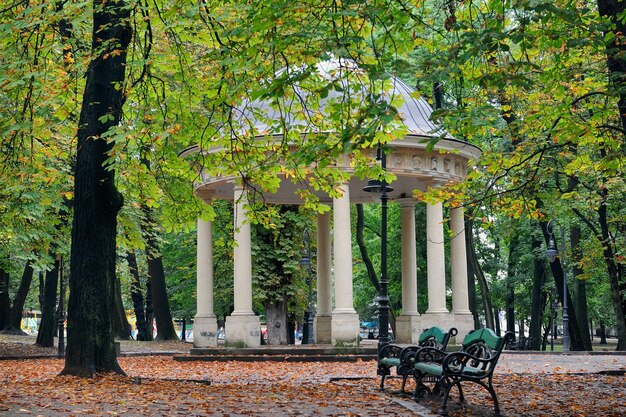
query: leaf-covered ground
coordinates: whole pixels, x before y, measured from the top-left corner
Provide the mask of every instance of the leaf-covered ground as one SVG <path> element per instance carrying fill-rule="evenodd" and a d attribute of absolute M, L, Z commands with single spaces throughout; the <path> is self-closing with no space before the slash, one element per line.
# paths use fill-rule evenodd
<path fill-rule="evenodd" d="M 63 365 L 59 359 L 5 360 L 0 362 L 0 415 L 63 416 L 97 415 L 156 416 L 397 416 L 415 415 L 411 399 L 404 399 L 409 408 L 401 406 L 402 397 L 379 392 L 374 361 L 351 363 L 313 362 L 304 363 L 270 362 L 179 362 L 165 356 L 119 358 L 120 362 L 128 377 L 105 375 L 92 380 L 57 376 Z M 626 377 L 594 374 L 548 373 L 516 374 L 503 367 L 503 372 L 495 376 L 504 416 L 626 416 Z M 467 404 L 460 407 L 455 393 L 449 407 L 450 416 L 493 416 L 490 400 L 479 387 L 467 386 Z M 391 391 L 399 389 L 399 379 L 391 378 L 388 385 Z M 422 403 L 436 410 L 437 403 L 434 399 Z"/>

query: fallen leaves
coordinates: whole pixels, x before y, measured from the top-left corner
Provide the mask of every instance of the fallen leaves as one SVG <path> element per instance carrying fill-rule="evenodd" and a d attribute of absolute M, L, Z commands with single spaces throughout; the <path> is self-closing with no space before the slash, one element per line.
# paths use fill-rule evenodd
<path fill-rule="evenodd" d="M 375 361 L 350 363 L 306 362 L 178 362 L 166 356 L 119 357 L 120 364 L 129 376 L 105 374 L 93 379 L 85 379 L 58 375 L 64 364 L 59 359 L 5 360 L 0 363 L 0 416 L 24 415 L 54 417 L 89 415 L 102 416 L 150 416 L 154 415 L 183 416 L 259 416 L 264 417 L 295 416 L 404 416 L 412 412 L 394 401 L 398 397 L 389 393 L 400 388 L 400 378 L 389 378 L 387 393 L 379 392 Z M 568 373 L 565 367 L 535 357 L 533 372 L 513 374 L 512 369 L 530 370 L 533 358 L 517 356 L 495 375 L 494 380 L 503 415 L 531 417 L 558 416 L 603 416 L 614 417 L 626 415 L 626 379 L 623 375 L 577 374 Z M 448 409 L 450 416 L 493 416 L 493 403 L 484 388 L 474 384 L 463 384 L 467 403 L 459 404 L 457 390 L 453 389 Z M 435 414 L 439 404 L 438 398 L 422 401 Z M 615 358 L 605 358 L 613 369 L 621 367 L 624 361 L 615 362 Z M 587 362 L 582 361 L 574 369 L 586 369 Z"/>

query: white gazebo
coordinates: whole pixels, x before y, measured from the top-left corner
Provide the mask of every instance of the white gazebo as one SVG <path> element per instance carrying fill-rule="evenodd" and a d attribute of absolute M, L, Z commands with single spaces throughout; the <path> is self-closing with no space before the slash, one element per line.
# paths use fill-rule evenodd
<path fill-rule="evenodd" d="M 423 98 L 414 98 L 414 91 L 399 79 L 392 77 L 388 83 L 393 89 L 393 94 L 401 96 L 399 111 L 407 132 L 401 139 L 388 142 L 387 171 L 396 175 L 388 198 L 402 206 L 402 314 L 397 317 L 395 340 L 400 343 L 416 343 L 422 330 L 437 324 L 444 328 L 457 327 L 460 339 L 474 327 L 469 307 L 463 208 L 457 207 L 450 209 L 450 252 L 446 254 L 444 243 L 444 223 L 442 203 L 427 204 L 427 273 L 428 309 L 420 316 L 417 305 L 416 236 L 414 190 L 427 190 L 462 181 L 467 175 L 468 163 L 481 155 L 480 148 L 454 138 L 430 120 L 432 109 Z M 352 238 L 350 204 L 376 202 L 378 197 L 362 190 L 368 181 L 352 175 L 348 181 L 337 185 L 342 191 L 342 196 L 334 198 L 319 192 L 320 201 L 332 206 L 332 212 L 317 215 L 317 311 L 315 317 L 315 343 L 339 346 L 358 346 L 360 323 L 353 304 Z M 252 261 L 250 225 L 246 217 L 247 191 L 237 176 L 212 176 L 199 164 L 199 180 L 195 185 L 196 195 L 208 204 L 215 198 L 234 201 L 234 311 L 225 319 L 226 346 L 257 347 L 260 343 L 260 319 L 252 310 Z M 217 346 L 217 322 L 213 307 L 212 224 L 199 218 L 197 232 L 197 313 L 194 320 L 194 346 L 198 348 Z M 280 115 L 265 101 L 254 101 L 240 111 L 251 115 L 249 108 L 253 108 L 255 114 L 264 113 L 268 117 L 252 119 L 257 138 L 280 137 L 280 133 L 269 130 L 269 120 Z M 263 196 L 266 202 L 274 204 L 302 204 L 296 192 L 298 186 L 283 178 L 279 190 Z M 445 256 L 450 256 L 452 307 L 450 312 L 446 305 Z M 207 153 L 226 152 L 220 147 L 201 149 L 196 146 L 181 152 L 182 157 L 200 152 Z M 349 155 L 343 155 L 337 162 L 337 168 L 349 173 L 354 172 Z M 333 61 L 332 65 L 339 66 L 345 71 L 354 71 L 357 67 L 348 61 Z M 439 137 L 433 148 L 427 142 Z"/>

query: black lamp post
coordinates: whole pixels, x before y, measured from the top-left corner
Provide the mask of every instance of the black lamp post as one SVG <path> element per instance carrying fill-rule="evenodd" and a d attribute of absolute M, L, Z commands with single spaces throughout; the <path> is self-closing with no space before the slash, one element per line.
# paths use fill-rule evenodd
<path fill-rule="evenodd" d="M 562 318 L 563 324 L 563 352 L 569 352 L 570 348 L 569 319 L 567 301 L 567 285 L 566 262 L 566 251 L 564 231 L 563 227 L 560 226 L 562 246 L 561 263 L 563 274 L 563 298 L 562 296 L 563 306 Z M 547 225 L 547 232 L 549 236 L 546 254 L 547 259 L 551 262 L 554 262 L 557 256 L 559 255 L 553 235 L 553 229 L 552 220 L 550 220 Z"/>
<path fill-rule="evenodd" d="M 387 255 L 387 216 L 388 192 L 393 191 L 393 187 L 388 186 L 384 178 L 381 180 L 369 180 L 367 184 L 363 189 L 365 192 L 380 193 L 381 209 L 381 273 L 379 285 L 378 308 L 379 333 L 378 340 L 378 353 L 386 345 L 390 343 L 391 339 L 388 331 L 389 325 L 389 316 L 390 304 L 388 294 Z M 380 160 L 382 170 L 386 172 L 386 156 L 383 150 L 379 147 L 377 150 L 377 155 L 376 159 Z"/>
<path fill-rule="evenodd" d="M 313 271 L 312 267 L 310 234 L 308 229 L 305 229 L 303 233 L 303 241 L 307 250 L 300 261 L 300 264 L 306 267 L 308 275 L 307 279 L 308 287 L 308 302 L 306 310 L 305 309 L 302 344 L 314 344 L 314 338 L 313 323 L 314 317 L 312 295 L 313 295 L 312 286 Z"/>

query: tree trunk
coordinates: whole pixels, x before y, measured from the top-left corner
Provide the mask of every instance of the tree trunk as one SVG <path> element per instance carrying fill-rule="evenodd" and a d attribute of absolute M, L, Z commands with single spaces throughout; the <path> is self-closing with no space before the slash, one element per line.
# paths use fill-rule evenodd
<path fill-rule="evenodd" d="M 179 340 L 174 326 L 170 308 L 165 279 L 165 275 L 158 241 L 156 240 L 157 227 L 152 209 L 142 203 L 141 210 L 144 216 L 144 220 L 141 226 L 143 236 L 146 243 L 146 247 L 149 278 L 151 282 L 152 299 L 154 316 L 156 321 L 157 334 L 156 340 Z M 148 158 L 146 149 L 142 149 L 141 162 L 149 171 L 150 168 L 150 162 Z"/>
<path fill-rule="evenodd" d="M 519 240 L 519 236 L 515 227 L 513 229 L 513 235 L 509 244 L 509 249 L 507 270 L 506 289 L 506 298 L 505 303 L 507 322 L 507 331 L 512 332 L 515 338 L 515 301 L 514 269 L 515 263 L 515 253 Z M 521 329 L 520 330 L 520 336 L 522 336 Z"/>
<path fill-rule="evenodd" d="M 24 305 L 29 292 L 34 272 L 29 262 L 27 262 L 21 280 L 20 285 L 14 299 L 10 319 L 9 326 L 3 330 L 16 334 L 25 335 L 26 333 L 21 330 L 22 313 L 24 309 Z"/>
<path fill-rule="evenodd" d="M 125 313 L 122 298 L 120 279 L 116 277 L 113 311 L 111 312 L 112 316 L 112 326 L 114 338 L 124 340 L 129 340 L 131 337 L 131 328 Z"/>
<path fill-rule="evenodd" d="M 569 321 L 569 328 L 571 343 L 571 350 L 576 351 L 580 351 L 585 350 L 579 331 L 579 327 L 576 313 L 568 285 L 567 290 L 567 302 Z M 563 304 L 564 294 L 563 284 L 565 276 L 560 259 L 556 258 L 553 262 L 550 262 L 550 266 L 555 283 L 555 287 L 561 301 Z M 547 244 L 549 240 L 549 236 L 547 232 L 547 222 L 540 222 L 541 228 L 544 234 L 545 243 Z M 554 239 L 555 243 L 558 247 L 557 243 L 558 239 Z"/>
<path fill-rule="evenodd" d="M 469 268 L 468 273 L 473 275 L 479 284 L 483 303 L 483 310 L 485 315 L 486 327 L 491 329 L 495 329 L 495 326 L 493 312 L 493 307 L 490 298 L 489 289 L 487 281 L 478 262 L 477 256 L 473 242 L 473 221 L 469 215 L 466 218 L 466 234 L 465 232 L 468 263 Z"/>
<path fill-rule="evenodd" d="M 0 329 L 3 329 L 9 325 L 10 321 L 11 311 L 11 307 L 9 291 L 9 274 L 0 266 Z"/>
<path fill-rule="evenodd" d="M 155 340 L 179 340 L 174 326 L 169 304 L 165 280 L 165 276 L 162 261 L 162 256 L 152 259 L 148 256 L 148 271 L 151 282 L 151 286 L 153 310 L 156 323 L 157 333 Z"/>
<path fill-rule="evenodd" d="M 626 128 L 626 43 L 622 41 L 623 35 L 626 31 L 626 22 L 623 15 L 626 10 L 626 2 L 619 0 L 597 0 L 599 14 L 607 19 L 615 26 L 608 31 L 613 35 L 607 43 L 606 48 L 609 73 L 610 90 L 617 96 L 617 114 L 621 121 L 622 135 L 622 143 L 626 140 L 625 136 Z M 617 350 L 626 350 L 626 283 L 624 277 L 623 265 L 616 264 L 614 256 L 615 252 L 612 240 L 608 228 L 606 208 L 606 198 L 608 194 L 608 188 L 604 188 L 601 193 L 603 201 L 598 213 L 601 230 L 601 236 L 597 236 L 601 241 L 610 282 L 611 286 L 612 299 L 615 311 L 618 331 L 618 339 Z"/>
<path fill-rule="evenodd" d="M 580 237 L 581 231 L 579 226 L 573 225 L 570 229 L 570 237 L 572 258 L 573 284 L 573 303 L 575 307 L 581 340 L 584 350 L 591 351 L 592 347 L 590 336 L 587 302 L 586 287 L 586 281 L 577 278 L 584 272 L 578 266 L 581 257 L 580 246 Z"/>
<path fill-rule="evenodd" d="M 132 29 L 130 25 L 130 9 L 123 0 L 112 0 L 107 2 L 93 1 L 92 60 L 88 67 L 78 129 L 74 195 L 74 214 L 72 226 L 70 292 L 68 304 L 68 335 L 65 365 L 62 374 L 93 378 L 97 372 L 123 372 L 116 359 L 112 334 L 110 313 L 114 302 L 117 215 L 123 203 L 122 198 L 115 186 L 115 171 L 106 162 L 113 144 L 101 136 L 120 123 L 124 99 L 124 87 L 126 64 L 126 52 L 132 38 Z"/>
<path fill-rule="evenodd" d="M 541 332 L 542 328 L 543 314 L 545 306 L 545 297 L 543 289 L 545 281 L 545 261 L 536 255 L 533 259 L 533 281 L 531 297 L 531 318 L 529 328 L 529 337 L 531 341 L 531 350 L 539 350 L 542 343 L 542 336 Z M 539 239 L 532 237 L 531 246 L 534 254 L 540 248 L 542 243 Z"/>
<path fill-rule="evenodd" d="M 146 324 L 147 340 L 154 340 L 154 331 L 153 324 L 154 318 L 152 298 L 151 282 L 149 278 L 146 283 L 146 292 L 145 299 L 146 305 L 145 309 L 146 315 Z"/>
<path fill-rule="evenodd" d="M 45 284 L 44 277 L 44 273 L 40 271 L 38 276 L 39 280 L 39 295 L 38 293 L 39 310 L 41 311 L 43 310 L 44 298 Z"/>
<path fill-rule="evenodd" d="M 135 252 L 130 251 L 127 256 L 127 260 L 132 280 L 130 287 L 136 321 L 137 332 L 136 339 L 139 341 L 147 341 L 152 340 L 152 331 L 148 332 L 146 317 L 146 313 L 144 307 L 144 302 L 143 295 L 141 291 L 141 285 Z"/>
<path fill-rule="evenodd" d="M 45 277 L 44 293 L 43 297 L 41 318 L 36 341 L 36 344 L 43 347 L 53 347 L 56 330 L 58 324 L 55 312 L 57 297 L 57 287 L 59 275 L 60 259 L 55 259 L 54 265 L 52 269 L 46 272 Z"/>
<path fill-rule="evenodd" d="M 357 215 L 356 224 L 356 241 L 360 251 L 361 257 L 366 268 L 368 278 L 378 294 L 380 291 L 380 287 L 378 277 L 365 244 L 364 235 L 364 210 L 362 204 L 356 204 L 356 211 Z"/>
<path fill-rule="evenodd" d="M 269 300 L 264 303 L 267 323 L 267 345 L 285 345 L 289 344 L 287 318 L 287 304 L 284 299 L 279 301 L 273 300 Z"/>
<path fill-rule="evenodd" d="M 471 273 L 471 260 L 466 256 L 467 271 L 468 271 L 467 277 L 468 293 L 469 308 L 472 313 L 474 325 L 474 329 L 477 329 L 481 327 L 480 321 L 478 313 L 477 302 L 476 285 L 476 281 L 475 274 Z M 466 216 L 465 223 L 465 230 L 469 230 L 468 227 L 467 218 Z M 465 244 L 466 242 L 466 253 L 469 253 L 469 249 L 467 246 L 468 241 L 466 237 Z"/>
<path fill-rule="evenodd" d="M 380 286 L 377 274 L 370 257 L 364 241 L 364 212 L 362 204 L 356 204 L 357 217 L 356 226 L 356 240 L 360 251 L 361 257 L 366 267 L 368 278 L 376 290 L 378 295 L 380 292 Z M 390 307 L 389 312 L 389 321 L 393 334 L 396 334 L 396 315 Z"/>

